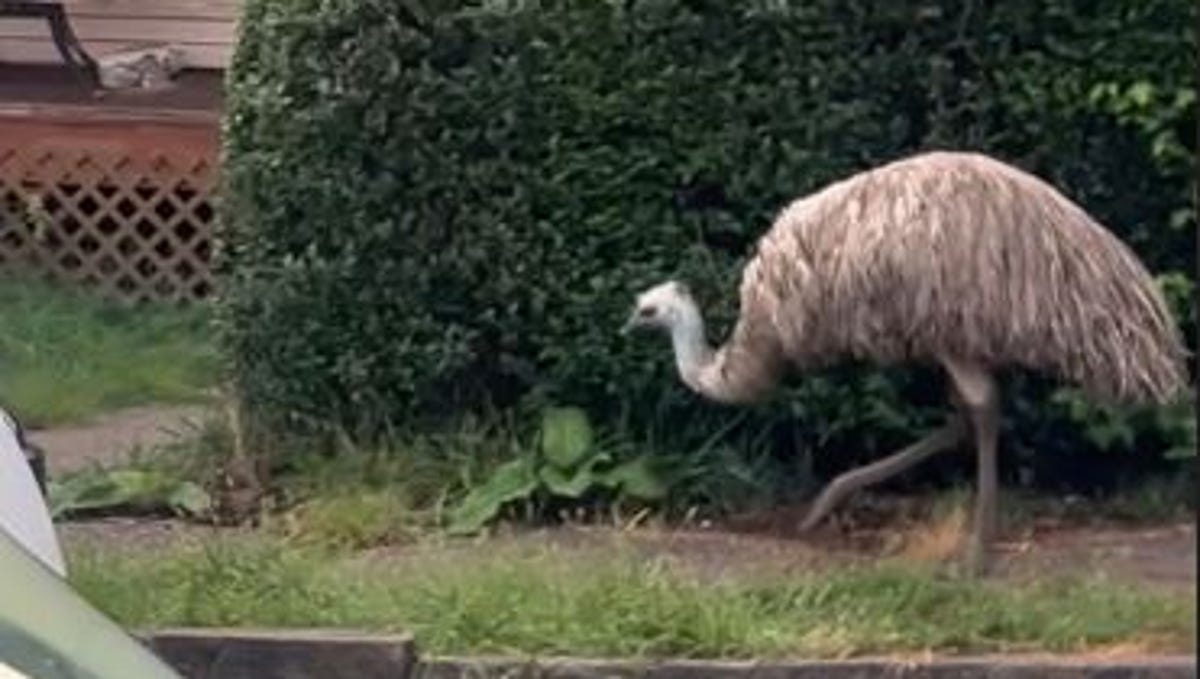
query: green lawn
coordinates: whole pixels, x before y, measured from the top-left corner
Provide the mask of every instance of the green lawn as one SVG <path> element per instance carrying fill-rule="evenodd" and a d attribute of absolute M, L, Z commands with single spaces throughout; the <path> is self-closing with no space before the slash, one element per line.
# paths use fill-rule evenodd
<path fill-rule="evenodd" d="M 618 549 L 601 556 L 548 548 L 470 550 L 471 557 L 443 549 L 384 562 L 255 539 L 247 542 L 220 541 L 148 554 L 78 547 L 71 551 L 72 580 L 87 598 L 127 626 L 146 629 L 164 626 L 326 626 L 409 631 L 432 653 L 498 653 L 563 654 L 602 657 L 834 657 L 893 652 L 1081 651 L 1131 643 L 1152 650 L 1183 651 L 1193 649 L 1195 605 L 1192 596 L 1170 596 L 1094 579 L 976 583 L 909 566 L 887 565 L 775 579 L 700 580 L 664 562 L 639 559 Z"/>
<path fill-rule="evenodd" d="M 216 356 L 209 334 L 206 313 L 202 308 L 184 309 L 159 305 L 131 307 L 103 300 L 94 294 L 11 277 L 0 278 L 0 400 L 31 426 L 42 426 L 79 420 L 106 410 L 155 402 L 188 402 L 202 400 L 215 379 Z"/>

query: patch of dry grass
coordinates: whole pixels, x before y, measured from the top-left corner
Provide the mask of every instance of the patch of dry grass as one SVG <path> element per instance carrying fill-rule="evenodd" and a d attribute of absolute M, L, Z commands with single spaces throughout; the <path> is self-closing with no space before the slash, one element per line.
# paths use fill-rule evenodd
<path fill-rule="evenodd" d="M 903 561 L 921 564 L 945 563 L 961 555 L 966 543 L 970 529 L 969 512 L 965 502 L 955 502 L 931 513 L 927 521 L 916 525 L 904 535 L 898 558 Z"/>

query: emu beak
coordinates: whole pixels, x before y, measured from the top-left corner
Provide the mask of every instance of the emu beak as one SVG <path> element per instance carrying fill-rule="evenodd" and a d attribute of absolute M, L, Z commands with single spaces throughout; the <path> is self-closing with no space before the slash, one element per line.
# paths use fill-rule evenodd
<path fill-rule="evenodd" d="M 638 320 L 635 313 L 631 313 L 630 317 L 627 320 L 620 328 L 619 333 L 623 336 L 628 336 L 639 327 Z"/>

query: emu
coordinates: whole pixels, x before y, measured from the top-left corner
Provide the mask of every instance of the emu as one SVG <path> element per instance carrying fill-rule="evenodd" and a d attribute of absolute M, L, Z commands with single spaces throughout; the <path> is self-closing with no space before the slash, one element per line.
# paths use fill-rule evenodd
<path fill-rule="evenodd" d="M 800 528 L 811 530 L 847 495 L 895 475 L 972 437 L 977 459 L 976 502 L 966 557 L 972 574 L 988 571 L 987 546 L 995 535 L 997 515 L 998 370 L 1012 365 L 1065 380 L 1103 402 L 1169 403 L 1186 386 L 1185 347 L 1161 292 L 1133 252 L 1059 191 L 1035 176 L 982 154 L 944 151 L 910 156 L 846 178 L 786 206 L 760 241 L 741 278 L 739 317 L 727 342 L 715 349 L 708 344 L 701 312 L 685 284 L 671 280 L 640 293 L 623 331 L 652 327 L 670 334 L 679 378 L 695 392 L 721 403 L 747 403 L 765 396 L 788 372 L 816 368 L 848 357 L 885 365 L 911 361 L 939 365 L 948 377 L 955 410 L 944 426 L 899 452 L 835 478 L 816 499 Z"/>

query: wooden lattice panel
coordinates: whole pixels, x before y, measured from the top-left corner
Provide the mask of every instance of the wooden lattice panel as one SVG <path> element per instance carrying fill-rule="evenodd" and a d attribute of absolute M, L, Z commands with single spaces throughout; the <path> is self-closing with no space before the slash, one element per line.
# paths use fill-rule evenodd
<path fill-rule="evenodd" d="M 58 278 L 87 284 L 126 298 L 185 301 L 205 297 L 213 289 L 210 268 L 216 173 L 211 153 L 146 151 L 117 144 L 32 144 L 26 147 L 0 146 L 0 265 L 23 263 L 44 270 Z"/>

